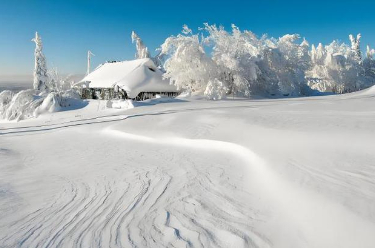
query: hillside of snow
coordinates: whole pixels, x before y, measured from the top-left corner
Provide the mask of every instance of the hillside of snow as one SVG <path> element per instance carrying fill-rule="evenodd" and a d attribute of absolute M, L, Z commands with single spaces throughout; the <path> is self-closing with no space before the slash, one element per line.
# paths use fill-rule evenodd
<path fill-rule="evenodd" d="M 363 91 L 344 95 L 298 98 L 249 100 L 242 99 L 211 101 L 187 98 L 148 100 L 129 110 L 108 108 L 105 101 L 89 100 L 87 106 L 79 109 L 48 114 L 19 122 L 1 121 L 0 129 L 0 247 L 297 247 L 375 247 L 375 87 Z"/>

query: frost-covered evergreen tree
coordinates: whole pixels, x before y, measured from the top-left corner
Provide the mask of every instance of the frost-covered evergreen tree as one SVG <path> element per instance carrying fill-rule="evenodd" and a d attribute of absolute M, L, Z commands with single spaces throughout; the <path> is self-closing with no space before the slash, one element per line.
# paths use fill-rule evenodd
<path fill-rule="evenodd" d="M 349 38 L 351 43 L 351 47 L 355 56 L 355 58 L 359 63 L 362 59 L 361 51 L 360 47 L 360 44 L 361 34 L 357 34 L 357 35 L 356 39 L 351 33 L 349 36 Z"/>
<path fill-rule="evenodd" d="M 366 50 L 366 58 L 369 59 L 373 60 L 373 57 L 375 53 L 375 50 L 374 49 L 370 49 L 370 47 L 371 46 L 367 45 Z"/>
<path fill-rule="evenodd" d="M 38 90 L 43 91 L 47 90 L 48 74 L 46 63 L 46 60 L 42 50 L 43 46 L 41 38 L 36 31 L 35 36 L 36 37 L 32 39 L 33 43 L 34 41 L 36 45 L 35 52 L 35 58 L 34 77 L 34 81 L 33 86 L 35 90 Z"/>
<path fill-rule="evenodd" d="M 319 64 L 324 63 L 325 58 L 326 54 L 326 51 L 322 43 L 319 43 L 316 49 L 316 53 L 315 62 Z"/>
<path fill-rule="evenodd" d="M 311 62 L 310 53 L 309 55 L 309 50 L 310 46 L 307 40 L 304 38 L 301 44 L 299 45 L 298 50 L 298 61 L 302 63 L 301 66 L 304 69 L 302 70 L 307 70 L 310 66 Z"/>
<path fill-rule="evenodd" d="M 375 51 L 374 49 L 370 49 L 370 48 L 367 44 L 366 51 L 366 57 L 363 61 L 364 72 L 365 74 L 366 80 L 368 83 L 369 84 L 365 86 L 369 86 L 374 83 L 375 83 L 375 61 L 373 57 L 375 53 Z"/>
<path fill-rule="evenodd" d="M 366 68 L 363 64 L 360 46 L 360 33 L 355 39 L 352 34 L 348 37 L 351 43 L 349 47 L 347 44 L 335 41 L 324 47 L 320 43 L 316 50 L 312 49 L 311 54 L 312 67 L 307 72 L 308 78 L 310 79 L 309 84 L 312 88 L 321 91 L 330 91 L 338 93 L 353 92 L 369 86 L 369 82 L 375 80 L 366 76 Z M 369 67 L 370 62 L 365 65 Z"/>
<path fill-rule="evenodd" d="M 136 49 L 137 51 L 135 57 L 137 59 L 150 58 L 150 55 L 148 49 L 144 44 L 140 37 L 133 31 L 132 32 L 132 36 L 131 34 L 132 42 L 136 44 Z"/>

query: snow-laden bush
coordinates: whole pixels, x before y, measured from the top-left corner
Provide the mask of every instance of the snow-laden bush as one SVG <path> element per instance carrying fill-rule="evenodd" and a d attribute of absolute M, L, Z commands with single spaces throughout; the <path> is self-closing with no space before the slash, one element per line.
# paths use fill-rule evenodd
<path fill-rule="evenodd" d="M 222 82 L 217 79 L 215 79 L 209 81 L 205 90 L 204 94 L 208 100 L 220 100 L 225 98 L 228 91 L 228 87 Z"/>
<path fill-rule="evenodd" d="M 81 97 L 77 91 L 73 89 L 67 89 L 69 90 L 61 91 L 58 93 L 61 97 L 60 101 L 60 105 L 62 108 L 66 108 L 73 107 L 77 105 L 81 105 L 83 101 L 81 98 Z"/>
<path fill-rule="evenodd" d="M 82 105 L 82 101 L 78 93 L 73 90 L 69 90 L 60 92 L 42 92 L 31 89 L 21 91 L 14 95 L 9 91 L 5 91 L 0 93 L 0 117 L 4 119 L 20 121 L 20 120 L 37 117 L 42 114 L 56 112 L 60 111 L 64 108 L 75 107 Z"/>
<path fill-rule="evenodd" d="M 11 101 L 14 95 L 15 94 L 11 91 L 9 90 L 5 90 L 1 92 L 0 93 L 0 113 L 4 113 L 4 112 Z"/>
<path fill-rule="evenodd" d="M 21 91 L 14 95 L 11 101 L 2 113 L 2 117 L 5 119 L 10 120 L 16 120 L 18 121 L 27 118 L 33 117 L 35 109 L 42 103 L 44 98 L 37 95 L 36 96 L 36 91 L 32 89 L 28 89 L 30 90 L 25 90 Z"/>
<path fill-rule="evenodd" d="M 62 96 L 57 93 L 53 92 L 51 92 L 44 98 L 42 103 L 34 110 L 33 115 L 36 117 L 40 115 L 41 114 L 48 112 L 52 113 L 53 112 L 57 112 L 61 110 L 61 108 Z"/>

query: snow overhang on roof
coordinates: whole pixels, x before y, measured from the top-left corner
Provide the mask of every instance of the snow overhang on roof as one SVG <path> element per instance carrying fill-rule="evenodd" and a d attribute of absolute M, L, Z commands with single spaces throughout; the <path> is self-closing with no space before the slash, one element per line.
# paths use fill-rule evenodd
<path fill-rule="evenodd" d="M 89 88 L 112 88 L 116 85 L 125 90 L 130 98 L 134 98 L 141 92 L 177 92 L 177 88 L 173 85 L 171 85 L 169 80 L 163 79 L 163 74 L 155 65 L 151 59 L 147 58 L 143 59 L 139 59 L 130 61 L 112 62 L 106 63 L 100 66 L 80 81 L 78 84 L 89 82 Z"/>

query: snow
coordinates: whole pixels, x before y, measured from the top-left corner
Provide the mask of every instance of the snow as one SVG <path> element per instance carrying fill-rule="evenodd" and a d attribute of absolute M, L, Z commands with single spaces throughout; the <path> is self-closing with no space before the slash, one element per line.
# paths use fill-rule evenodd
<path fill-rule="evenodd" d="M 342 95 L 280 99 L 234 99 L 211 101 L 186 97 L 176 99 L 160 98 L 132 104 L 137 108 L 108 108 L 108 102 L 90 100 L 85 108 L 53 113 L 17 123 L 0 122 L 0 245 L 7 247 L 174 247 L 373 247 L 375 240 L 375 145 L 375 86 L 364 91 Z"/>
<path fill-rule="evenodd" d="M 100 66 L 84 78 L 79 83 L 90 82 L 89 86 L 92 88 L 112 88 L 116 85 L 125 90 L 130 98 L 134 98 L 141 92 L 176 92 L 177 90 L 175 86 L 170 84 L 169 80 L 163 79 L 162 73 L 148 57 L 143 59 L 138 59 L 130 61 L 112 62 L 108 62 Z M 149 68 L 153 70 L 152 72 Z"/>
<path fill-rule="evenodd" d="M 134 105 L 132 100 L 126 100 L 120 99 L 122 100 L 108 100 L 106 104 L 107 109 L 108 108 L 121 109 L 127 109 L 134 108 Z"/>

